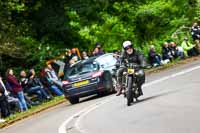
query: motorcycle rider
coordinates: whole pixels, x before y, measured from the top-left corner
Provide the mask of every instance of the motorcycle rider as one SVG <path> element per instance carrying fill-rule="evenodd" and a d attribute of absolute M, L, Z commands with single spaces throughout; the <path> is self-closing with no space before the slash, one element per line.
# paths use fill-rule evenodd
<path fill-rule="evenodd" d="M 127 70 L 126 66 L 125 66 L 127 62 L 131 63 L 135 63 L 142 67 L 142 68 L 146 66 L 146 63 L 143 55 L 139 52 L 134 49 L 132 45 L 131 41 L 124 41 L 123 44 L 124 53 L 123 51 L 122 54 L 120 61 L 121 61 L 120 65 L 121 65 L 119 69 L 117 71 L 117 76 L 118 88 L 119 88 L 117 93 L 116 96 L 120 96 L 118 95 L 122 94 L 123 86 L 123 73 L 127 71 Z M 142 89 L 142 85 L 145 81 L 145 74 L 143 70 L 144 69 L 142 69 L 138 70 L 137 78 L 138 80 L 137 79 L 138 90 L 139 94 L 138 97 L 142 95 L 143 95 Z M 122 65 L 123 64 L 125 65 Z"/>

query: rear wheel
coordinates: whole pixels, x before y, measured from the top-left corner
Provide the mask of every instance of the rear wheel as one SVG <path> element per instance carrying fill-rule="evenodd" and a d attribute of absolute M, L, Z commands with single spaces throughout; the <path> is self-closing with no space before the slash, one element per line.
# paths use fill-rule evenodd
<path fill-rule="evenodd" d="M 79 103 L 79 97 L 71 97 L 68 99 L 71 104 L 75 104 Z"/>
<path fill-rule="evenodd" d="M 128 84 L 126 98 L 127 96 L 127 105 L 130 106 L 131 104 L 132 101 L 133 103 L 133 79 L 130 75 L 130 77 L 128 77 Z"/>

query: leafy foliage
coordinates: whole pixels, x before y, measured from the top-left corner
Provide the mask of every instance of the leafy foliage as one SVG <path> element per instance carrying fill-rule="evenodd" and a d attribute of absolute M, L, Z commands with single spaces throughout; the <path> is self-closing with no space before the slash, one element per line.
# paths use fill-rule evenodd
<path fill-rule="evenodd" d="M 58 55 L 66 48 L 78 47 L 82 50 L 92 50 L 96 42 L 100 42 L 104 44 L 104 49 L 107 51 L 111 51 L 115 49 L 120 49 L 121 45 L 124 40 L 131 40 L 136 48 L 143 50 L 145 54 L 148 49 L 148 44 L 155 44 L 159 50 L 163 42 L 172 40 L 171 36 L 177 29 L 183 25 L 190 26 L 193 20 L 199 20 L 200 16 L 199 10 L 200 4 L 200 0 L 114 0 L 86 0 L 88 1 L 79 0 L 74 1 L 60 0 L 0 0 L 0 46 L 1 50 L 0 55 L 0 68 L 4 69 L 7 67 L 39 67 L 44 60 Z"/>

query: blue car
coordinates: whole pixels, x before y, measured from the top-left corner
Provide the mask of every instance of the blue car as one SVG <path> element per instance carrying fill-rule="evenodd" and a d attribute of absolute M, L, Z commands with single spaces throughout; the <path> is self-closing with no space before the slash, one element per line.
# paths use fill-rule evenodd
<path fill-rule="evenodd" d="M 117 61 L 114 57 L 112 53 L 108 53 L 110 54 L 105 54 L 101 56 L 96 57 L 92 57 L 86 60 L 81 61 L 75 64 L 66 71 L 65 74 L 63 82 L 63 87 L 66 99 L 68 99 L 72 105 L 78 103 L 80 98 L 83 97 L 95 94 L 98 94 L 114 92 L 112 76 L 114 72 L 113 70 L 115 69 L 115 65 Z"/>

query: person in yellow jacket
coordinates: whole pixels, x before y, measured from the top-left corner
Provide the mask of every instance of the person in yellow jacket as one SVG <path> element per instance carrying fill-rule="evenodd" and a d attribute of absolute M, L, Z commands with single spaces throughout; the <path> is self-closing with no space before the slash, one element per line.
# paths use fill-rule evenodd
<path fill-rule="evenodd" d="M 185 56 L 187 57 L 188 56 L 197 56 L 199 53 L 195 46 L 195 45 L 190 43 L 187 37 L 185 37 L 183 43 L 182 41 L 181 47 L 183 48 Z"/>

